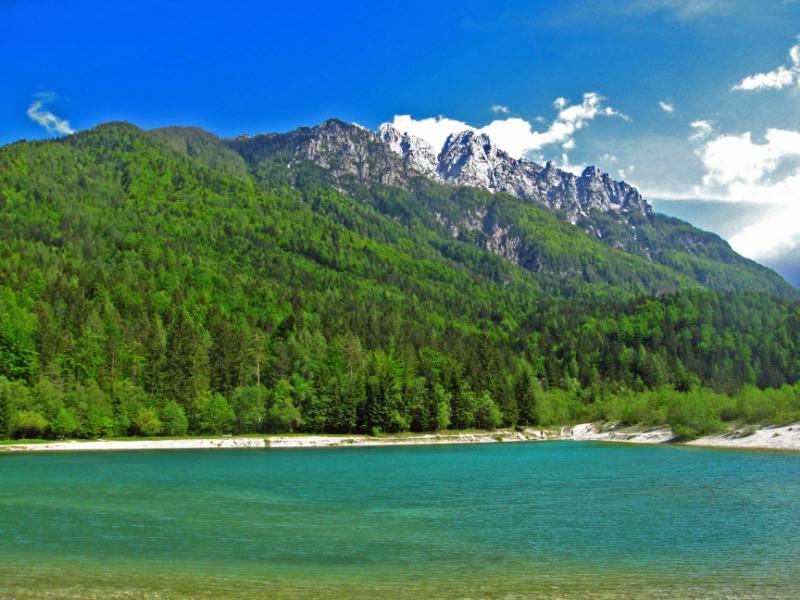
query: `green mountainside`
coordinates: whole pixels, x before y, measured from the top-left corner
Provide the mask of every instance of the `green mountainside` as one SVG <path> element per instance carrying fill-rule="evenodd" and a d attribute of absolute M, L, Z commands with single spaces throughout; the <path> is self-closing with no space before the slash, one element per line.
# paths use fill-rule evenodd
<path fill-rule="evenodd" d="M 483 183 L 480 177 L 460 177 L 472 186 L 438 185 L 396 154 L 376 133 L 358 126 L 331 120 L 313 128 L 304 128 L 285 134 L 272 134 L 224 141 L 206 134 L 202 146 L 205 155 L 214 156 L 235 150 L 266 184 L 280 177 L 295 184 L 309 181 L 309 165 L 316 167 L 318 183 L 341 191 L 409 224 L 409 217 L 420 219 L 427 228 L 444 227 L 447 234 L 470 241 L 531 270 L 578 277 L 588 281 L 601 280 L 614 285 L 628 285 L 651 292 L 665 292 L 694 281 L 712 289 L 735 291 L 749 290 L 789 296 L 798 294 L 779 275 L 735 253 L 723 239 L 675 219 L 654 213 L 636 190 L 590 167 L 579 179 L 552 167 L 514 161 L 500 151 L 495 157 L 475 156 L 475 148 L 457 148 L 456 158 L 463 172 L 469 164 L 477 170 L 493 168 L 492 159 L 512 171 L 496 175 L 507 180 L 509 189 L 520 179 L 537 189 L 521 188 L 517 198 L 507 193 L 473 194 Z M 173 128 L 156 132 L 178 146 L 197 135 L 197 130 Z M 586 238 L 626 253 L 610 253 L 596 244 L 586 245 Z M 619 210 L 610 210 L 613 200 L 630 203 Z M 605 270 L 624 264 L 623 272 L 612 273 Z M 589 235 L 576 237 L 575 226 Z M 669 272 L 653 268 L 654 264 L 666 266 Z M 630 261 L 630 253 L 646 261 Z M 653 273 L 658 273 L 658 281 L 651 279 Z"/>
<path fill-rule="evenodd" d="M 721 419 L 782 419 L 800 414 L 800 308 L 797 291 L 771 271 L 735 254 L 722 239 L 660 215 L 629 217 L 624 223 L 605 213 L 590 214 L 600 237 L 570 223 L 557 210 L 504 193 L 440 183 L 419 174 L 385 149 L 367 129 L 328 124 L 287 134 L 226 141 L 194 128 L 168 128 L 147 132 L 127 123 L 110 123 L 57 140 L 16 143 L 0 148 L 0 437 L 139 435 L 267 431 L 386 431 L 558 424 L 581 419 L 671 423 L 691 435 L 714 428 Z"/>

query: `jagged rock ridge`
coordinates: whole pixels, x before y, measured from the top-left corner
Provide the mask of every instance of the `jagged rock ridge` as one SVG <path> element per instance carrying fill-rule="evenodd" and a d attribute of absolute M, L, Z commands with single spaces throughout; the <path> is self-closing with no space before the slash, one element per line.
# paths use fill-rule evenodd
<path fill-rule="evenodd" d="M 364 182 L 406 187 L 414 177 L 423 176 L 441 183 L 481 188 L 494 192 L 506 192 L 524 200 L 536 202 L 558 212 L 571 222 L 596 235 L 600 231 L 589 222 L 582 224 L 578 221 L 589 219 L 594 211 L 616 214 L 625 222 L 630 215 L 649 216 L 653 210 L 637 190 L 626 183 L 614 180 L 594 167 L 588 167 L 580 176 L 558 169 L 551 162 L 543 166 L 529 160 L 516 159 L 497 147 L 488 136 L 469 131 L 451 135 L 438 151 L 425 141 L 402 131 L 385 122 L 376 133 L 358 125 L 332 119 L 312 128 L 301 128 L 285 134 L 258 135 L 251 138 L 238 138 L 229 142 L 247 159 L 249 154 L 286 154 L 287 163 L 309 160 L 329 171 L 333 176 L 352 175 Z"/>
<path fill-rule="evenodd" d="M 593 211 L 618 213 L 623 216 L 629 214 L 650 215 L 653 209 L 635 188 L 624 182 L 616 181 L 592 166 L 586 168 L 580 176 L 558 169 L 549 162 L 544 166 L 526 159 L 516 159 L 497 147 L 487 135 L 469 131 L 450 135 L 438 154 L 425 141 L 398 130 L 388 122 L 379 128 L 379 135 L 392 151 L 401 156 L 408 166 L 440 182 L 482 188 L 495 192 L 506 192 L 526 200 L 535 201 L 563 213 L 575 225 L 581 216 L 589 217 Z"/>

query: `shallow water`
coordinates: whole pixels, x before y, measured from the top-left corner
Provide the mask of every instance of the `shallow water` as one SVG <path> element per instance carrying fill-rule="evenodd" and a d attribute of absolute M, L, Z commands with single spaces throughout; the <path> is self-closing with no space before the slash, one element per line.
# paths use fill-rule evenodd
<path fill-rule="evenodd" d="M 563 442 L 455 446 L 284 450 L 175 451 L 0 455 L 0 597 L 144 597 L 432 597 L 739 597 L 800 598 L 800 454 Z"/>

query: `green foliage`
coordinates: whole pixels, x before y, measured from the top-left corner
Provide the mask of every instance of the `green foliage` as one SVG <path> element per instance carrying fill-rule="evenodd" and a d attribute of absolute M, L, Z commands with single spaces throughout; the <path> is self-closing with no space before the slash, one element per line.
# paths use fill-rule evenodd
<path fill-rule="evenodd" d="M 11 430 L 11 417 L 10 382 L 4 377 L 0 375 L 0 439 L 9 437 Z"/>
<path fill-rule="evenodd" d="M 246 387 L 239 387 L 234 390 L 230 397 L 230 404 L 235 416 L 235 427 L 236 433 L 241 433 L 251 431 L 258 431 L 261 427 L 264 419 L 265 407 L 267 396 L 266 390 L 260 386 L 248 386 Z"/>
<path fill-rule="evenodd" d="M 174 401 L 167 401 L 164 406 L 161 413 L 162 433 L 169 436 L 174 436 L 185 435 L 188 431 L 188 419 L 185 412 L 181 406 Z"/>
<path fill-rule="evenodd" d="M 443 430 L 447 429 L 451 421 L 451 394 L 445 390 L 441 384 L 436 384 L 434 391 L 434 406 L 436 411 L 435 416 L 435 424 L 434 429 L 439 430 Z"/>
<path fill-rule="evenodd" d="M 34 335 L 36 328 L 36 321 L 34 316 L 20 305 L 13 291 L 5 287 L 0 287 L 0 376 L 5 376 L 11 379 L 24 379 L 30 382 L 35 374 L 37 366 L 37 353 L 35 348 Z"/>
<path fill-rule="evenodd" d="M 266 413 L 265 424 L 267 431 L 272 432 L 291 432 L 298 428 L 302 425 L 302 419 L 300 410 L 295 406 L 293 398 L 295 391 L 290 383 L 285 380 L 280 380 L 276 386 L 271 403 Z"/>
<path fill-rule="evenodd" d="M 102 390 L 96 382 L 92 381 L 85 385 L 77 385 L 71 390 L 65 394 L 64 402 L 68 407 L 73 409 L 77 415 L 81 425 L 78 432 L 80 437 L 95 438 L 110 436 L 115 433 L 113 408 L 106 393 Z"/>
<path fill-rule="evenodd" d="M 61 438 L 74 436 L 80 430 L 80 424 L 73 410 L 61 407 L 57 411 L 51 425 L 51 430 L 54 436 Z"/>
<path fill-rule="evenodd" d="M 227 400 L 219 393 L 214 393 L 202 399 L 198 403 L 198 410 L 200 430 L 205 433 L 218 434 L 228 432 L 235 421 L 236 416 L 230 406 Z"/>
<path fill-rule="evenodd" d="M 800 385 L 797 384 L 793 386 L 784 385 L 777 389 L 768 389 L 762 390 L 752 386 L 747 386 L 738 393 L 727 403 L 728 411 L 720 415 L 725 420 L 738 420 L 748 423 L 783 423 L 800 421 Z"/>
<path fill-rule="evenodd" d="M 488 392 L 483 392 L 477 399 L 475 404 L 474 413 L 475 423 L 477 427 L 485 429 L 493 429 L 499 427 L 503 422 L 503 414 Z"/>
<path fill-rule="evenodd" d="M 578 402 L 574 394 L 569 391 L 555 388 L 543 394 L 539 397 L 534 410 L 535 421 L 538 425 L 546 427 L 564 424 L 584 420 L 576 417 L 579 414 L 578 409 Z"/>
<path fill-rule="evenodd" d="M 163 425 L 159 418 L 155 409 L 148 407 L 140 407 L 131 420 L 132 432 L 135 435 L 153 436 L 162 431 Z"/>
<path fill-rule="evenodd" d="M 37 411 L 29 410 L 25 410 L 17 413 L 13 418 L 11 428 L 13 436 L 17 438 L 35 438 L 44 437 L 48 432 L 50 428 L 50 424 L 44 416 Z"/>
<path fill-rule="evenodd" d="M 59 140 L 15 144 L 0 148 L 0 437 L 17 434 L 20 422 L 37 435 L 82 437 L 260 431 L 360 432 L 558 424 L 605 418 L 630 423 L 675 423 L 687 436 L 714 429 L 720 420 L 773 422 L 800 417 L 800 305 L 771 275 L 696 232 L 658 219 L 641 229 L 659 255 L 652 259 L 603 245 L 546 210 L 501 194 L 418 182 L 409 188 L 332 185 L 327 173 L 309 165 L 268 162 L 202 132 L 145 132 L 126 124 L 109 124 Z M 492 232 L 460 230 L 455 237 L 447 224 L 486 209 L 491 220 L 519 238 L 517 264 L 486 250 Z M 670 235 L 698 242 L 695 256 L 670 249 Z"/>
<path fill-rule="evenodd" d="M 675 395 L 668 409 L 668 422 L 677 438 L 683 440 L 690 439 L 722 430 L 722 424 L 713 404 L 713 399 L 703 395 L 693 397 L 688 395 Z"/>
<path fill-rule="evenodd" d="M 114 411 L 115 431 L 118 435 L 136 435 L 142 432 L 138 423 L 143 419 L 139 416 L 152 410 L 152 400 L 145 390 L 128 380 L 124 380 L 114 385 L 112 405 Z M 154 435 L 154 433 L 149 433 L 145 435 Z M 153 411 L 152 417 L 156 416 Z"/>

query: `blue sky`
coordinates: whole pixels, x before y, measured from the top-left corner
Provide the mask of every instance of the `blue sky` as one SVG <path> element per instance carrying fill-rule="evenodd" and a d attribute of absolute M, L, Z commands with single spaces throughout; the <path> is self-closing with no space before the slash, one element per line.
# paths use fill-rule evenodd
<path fill-rule="evenodd" d="M 283 131 L 334 116 L 371 127 L 405 114 L 408 128 L 425 134 L 435 127 L 492 127 L 510 151 L 576 169 L 592 163 L 637 185 L 660 209 L 724 234 L 737 250 L 800 280 L 800 178 L 800 53 L 790 54 L 800 32 L 800 2 L 793 0 L 581 0 L 554 2 L 291 2 L 172 2 L 44 2 L 5 0 L 0 5 L 0 49 L 3 92 L 0 96 L 0 143 L 42 138 L 112 120 L 128 120 L 146 128 L 172 124 L 198 125 L 221 135 Z"/>

